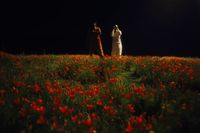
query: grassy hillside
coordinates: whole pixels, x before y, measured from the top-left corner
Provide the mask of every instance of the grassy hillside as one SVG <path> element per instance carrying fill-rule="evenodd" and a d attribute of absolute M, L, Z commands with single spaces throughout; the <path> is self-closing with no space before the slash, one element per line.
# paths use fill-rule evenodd
<path fill-rule="evenodd" d="M 71 132 L 98 132 L 106 133 L 113 132 L 117 133 L 128 132 L 140 133 L 147 132 L 165 133 L 178 132 L 194 132 L 199 130 L 200 120 L 200 115 L 199 111 L 200 107 L 200 58 L 164 57 L 154 57 L 150 56 L 140 57 L 124 56 L 120 58 L 105 57 L 103 60 L 96 56 L 91 57 L 87 55 L 28 55 L 18 56 L 0 52 L 0 116 L 1 120 L 0 124 L 2 132 Z"/>

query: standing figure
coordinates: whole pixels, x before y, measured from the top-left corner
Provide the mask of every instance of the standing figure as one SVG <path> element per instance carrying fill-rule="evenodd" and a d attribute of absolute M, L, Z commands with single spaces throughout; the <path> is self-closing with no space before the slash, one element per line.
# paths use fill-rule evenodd
<path fill-rule="evenodd" d="M 101 57 L 104 57 L 104 54 L 102 46 L 101 35 L 102 34 L 101 31 L 100 27 L 97 26 L 96 23 L 97 22 L 93 23 L 93 27 L 90 29 L 88 39 L 89 49 L 89 53 L 92 57 L 93 54 L 97 54 Z"/>
<path fill-rule="evenodd" d="M 120 29 L 119 30 L 118 25 L 114 25 L 116 26 L 113 26 L 112 35 L 111 33 L 112 39 L 112 49 L 111 56 L 120 56 L 121 58 L 122 52 L 122 46 L 121 37 L 122 33 Z"/>

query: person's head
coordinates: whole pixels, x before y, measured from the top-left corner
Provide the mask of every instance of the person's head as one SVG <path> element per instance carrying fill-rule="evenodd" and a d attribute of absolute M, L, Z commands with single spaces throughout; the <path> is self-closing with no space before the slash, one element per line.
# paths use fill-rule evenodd
<path fill-rule="evenodd" d="M 114 25 L 113 27 L 114 29 L 118 29 L 118 25 Z"/>
<path fill-rule="evenodd" d="M 97 23 L 95 21 L 93 24 L 93 27 L 97 27 Z"/>

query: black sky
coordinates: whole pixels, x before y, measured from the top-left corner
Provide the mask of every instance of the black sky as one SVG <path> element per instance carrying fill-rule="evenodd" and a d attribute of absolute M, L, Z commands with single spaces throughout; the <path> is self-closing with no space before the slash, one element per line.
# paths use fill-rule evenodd
<path fill-rule="evenodd" d="M 87 33 L 90 26 L 95 20 L 101 28 L 103 33 L 103 46 L 106 54 L 110 55 L 111 43 L 110 33 L 114 24 L 118 24 L 123 33 L 122 39 L 123 43 L 123 53 L 127 55 L 165 55 L 188 56 L 200 56 L 200 0 L 137 0 L 139 1 L 128 0 L 71 0 L 66 1 L 50 1 L 46 2 L 36 1 L 31 1 L 21 2 L 17 1 L 13 3 L 9 2 L 1 2 L 1 30 L 1 50 L 17 54 L 22 53 L 32 54 L 39 53 L 50 53 L 61 54 L 65 53 L 72 54 L 87 54 L 88 52 L 85 42 Z"/>

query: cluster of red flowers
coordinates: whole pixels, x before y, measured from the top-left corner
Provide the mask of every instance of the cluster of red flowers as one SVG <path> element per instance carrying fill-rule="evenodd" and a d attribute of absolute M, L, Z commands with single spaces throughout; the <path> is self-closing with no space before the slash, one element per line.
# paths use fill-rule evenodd
<path fill-rule="evenodd" d="M 115 94 L 113 93 L 114 89 L 109 88 L 114 87 L 112 83 L 116 84 L 120 80 L 116 79 L 111 79 L 108 84 L 96 85 L 91 85 L 87 88 L 79 85 L 72 84 L 66 81 L 61 83 L 57 82 L 53 83 L 53 82 L 46 81 L 44 85 L 40 85 L 37 83 L 33 85 L 27 85 L 22 82 L 15 82 L 15 85 L 12 90 L 13 100 L 14 105 L 20 107 L 17 115 L 24 119 L 29 117 L 33 117 L 32 122 L 28 125 L 34 125 L 34 124 L 50 126 L 53 129 L 57 129 L 61 127 L 67 130 L 67 129 L 71 130 L 72 126 L 79 127 L 83 127 L 89 132 L 95 132 L 98 125 L 103 119 L 105 121 L 103 117 L 113 117 L 113 119 L 118 117 L 119 109 L 126 110 L 124 113 L 129 116 L 135 116 L 133 115 L 136 111 L 134 104 L 128 103 L 121 103 L 121 105 L 115 105 Z M 137 87 L 133 85 L 131 89 L 133 94 L 137 95 L 144 96 L 144 85 Z M 135 117 L 135 121 L 138 123 L 142 123 L 144 118 L 142 117 Z M 6 92 L 4 90 L 0 90 L 0 97 L 2 101 Z M 131 131 L 130 126 L 124 130 L 127 132 Z M 34 130 L 34 126 L 31 126 L 31 129 L 27 127 L 28 130 Z M 127 91 L 125 95 L 130 94 Z M 5 103 L 1 101 L 2 105 Z"/>
<path fill-rule="evenodd" d="M 145 130 L 150 131 L 153 129 L 153 125 L 150 123 L 146 123 L 145 125 L 145 114 L 141 114 L 140 116 L 132 116 L 130 117 L 126 128 L 125 127 L 125 132 L 130 133 L 135 131 L 135 129 L 139 129 L 141 133 L 142 132 L 145 132 Z"/>
<path fill-rule="evenodd" d="M 129 61 L 129 63 L 135 63 L 134 65 L 135 69 L 130 67 L 127 62 L 129 58 L 123 59 L 116 58 L 112 60 L 116 63 L 114 65 L 110 63 L 111 59 L 110 57 L 106 57 L 101 63 L 95 63 L 99 66 L 91 65 L 87 65 L 89 64 L 87 60 L 82 61 L 83 59 L 78 56 L 73 56 L 70 63 L 66 63 L 62 67 L 64 78 L 56 80 L 47 80 L 46 82 L 40 81 L 34 84 L 29 84 L 24 82 L 27 76 L 23 69 L 23 65 L 19 58 L 15 58 L 15 67 L 20 71 L 21 81 L 15 81 L 13 87 L 7 90 L 3 89 L 0 90 L 0 107 L 4 107 L 6 105 L 11 105 L 12 109 L 17 111 L 16 116 L 25 121 L 24 127 L 28 130 L 34 130 L 34 124 L 46 126 L 52 130 L 61 128 L 66 131 L 77 132 L 81 130 L 89 132 L 96 132 L 97 130 L 102 128 L 101 123 L 108 126 L 108 127 L 120 123 L 121 130 L 128 133 L 136 131 L 144 132 L 148 132 L 153 129 L 153 125 L 151 122 L 151 117 L 146 115 L 145 111 L 142 110 L 144 105 L 137 105 L 152 93 L 151 98 L 157 94 L 152 91 L 147 91 L 147 87 L 158 87 L 161 93 L 170 88 L 172 91 L 177 90 L 178 81 L 186 82 L 186 79 L 193 80 L 195 76 L 194 70 L 187 64 L 179 60 L 175 60 L 171 63 L 166 60 L 159 60 L 155 58 L 152 58 L 152 62 L 139 57 Z M 137 77 L 139 74 L 141 79 L 135 80 L 135 84 L 128 84 L 122 82 L 123 76 L 115 75 L 118 71 L 124 71 L 121 69 L 129 69 L 130 73 Z M 93 76 L 98 79 L 101 79 L 97 76 L 103 76 L 104 79 L 100 82 L 88 83 L 83 85 L 81 81 L 84 80 L 86 74 L 88 77 Z M 145 85 L 140 81 L 145 81 L 145 78 L 153 80 L 153 85 Z M 73 78 L 82 77 L 79 75 L 83 75 L 82 80 L 73 81 Z M 72 77 L 72 80 L 64 79 L 66 75 Z M 182 109 L 186 109 L 186 105 L 182 104 Z M 51 79 L 57 71 L 55 73 L 51 72 Z M 41 72 L 40 74 L 45 76 L 45 74 Z M 119 63 L 123 63 L 120 67 Z M 126 67 L 122 66 L 126 63 Z M 155 99 L 150 99 L 154 102 Z M 73 75 L 67 75 L 71 73 Z"/>

